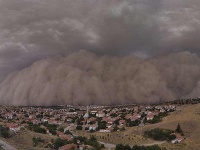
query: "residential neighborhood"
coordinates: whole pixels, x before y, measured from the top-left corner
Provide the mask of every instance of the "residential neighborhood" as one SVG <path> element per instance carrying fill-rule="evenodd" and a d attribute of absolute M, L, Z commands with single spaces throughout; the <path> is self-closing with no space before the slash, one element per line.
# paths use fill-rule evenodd
<path fill-rule="evenodd" d="M 118 107 L 96 106 L 79 107 L 69 106 L 65 108 L 59 109 L 52 108 L 30 107 L 16 107 L 11 109 L 7 108 L 0 108 L 0 116 L 3 120 L 6 126 L 11 130 L 16 132 L 20 130 L 21 127 L 27 127 L 29 122 L 35 125 L 39 125 L 45 123 L 52 125 L 56 125 L 60 126 L 66 123 L 70 126 L 81 126 L 88 131 L 108 132 L 112 132 L 115 126 L 120 129 L 127 126 L 129 127 L 134 126 L 142 125 L 159 122 L 163 116 L 167 116 L 168 113 L 173 111 L 180 110 L 175 105 L 163 106 L 145 106 L 142 105 L 138 106 L 128 106 L 124 107 L 120 106 Z M 48 135 L 53 133 L 47 130 Z"/>
<path fill-rule="evenodd" d="M 0 117 L 2 121 L 2 126 L 9 129 L 10 136 L 16 135 L 19 132 L 23 130 L 29 130 L 33 132 L 45 134 L 51 136 L 56 136 L 60 139 L 68 141 L 73 141 L 76 135 L 72 132 L 76 130 L 88 133 L 100 132 L 98 133 L 110 133 L 114 132 L 123 131 L 128 127 L 141 126 L 145 126 L 149 124 L 154 124 L 162 121 L 162 118 L 166 117 L 171 112 L 176 111 L 180 111 L 180 108 L 174 105 L 157 105 L 153 106 L 137 105 L 128 105 L 106 106 L 72 106 L 70 105 L 66 106 L 40 107 L 0 107 Z M 88 149 L 92 147 L 92 145 L 86 145 L 80 141 L 77 143 L 67 143 L 59 148 L 59 150 L 70 149 L 73 147 L 76 149 Z M 171 143 L 175 143 L 183 141 L 183 136 L 177 136 L 180 134 L 176 134 L 176 139 L 172 139 Z M 37 146 L 37 143 L 32 145 Z"/>

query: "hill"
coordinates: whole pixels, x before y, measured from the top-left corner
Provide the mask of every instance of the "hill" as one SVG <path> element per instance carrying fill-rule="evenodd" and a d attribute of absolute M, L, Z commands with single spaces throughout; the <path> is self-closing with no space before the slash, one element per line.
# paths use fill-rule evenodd
<path fill-rule="evenodd" d="M 200 144 L 200 104 L 194 104 L 196 105 L 189 104 L 180 106 L 180 111 L 171 112 L 169 116 L 165 117 L 162 122 L 154 124 L 151 124 L 140 127 L 127 127 L 125 131 L 106 133 L 93 133 L 96 137 L 97 135 L 98 140 L 106 143 L 117 144 L 121 143 L 125 144 L 134 145 L 147 145 L 158 144 L 162 147 L 165 147 L 174 150 L 199 150 Z M 159 142 L 142 136 L 144 132 L 144 131 L 153 129 L 159 127 L 159 128 L 163 128 L 175 130 L 178 124 L 179 122 L 185 135 L 185 140 L 178 144 L 173 144 L 165 142 Z M 77 131 L 76 134 L 84 135 L 85 136 L 89 137 L 91 133 L 90 133 L 86 133 L 81 131 Z"/>
<path fill-rule="evenodd" d="M 180 111 L 173 112 L 168 116 L 164 118 L 162 122 L 156 124 L 152 124 L 144 126 L 145 127 L 140 127 L 140 134 L 147 130 L 153 129 L 157 127 L 175 130 L 177 126 L 178 123 L 180 123 L 181 127 L 183 130 L 186 139 L 180 144 L 172 144 L 166 143 L 161 145 L 168 147 L 168 148 L 179 149 L 183 149 L 187 150 L 189 149 L 198 150 L 200 146 L 200 104 L 195 104 L 197 105 L 182 105 Z M 136 129 L 137 128 L 131 128 L 125 132 L 129 133 L 133 133 L 137 134 Z"/>

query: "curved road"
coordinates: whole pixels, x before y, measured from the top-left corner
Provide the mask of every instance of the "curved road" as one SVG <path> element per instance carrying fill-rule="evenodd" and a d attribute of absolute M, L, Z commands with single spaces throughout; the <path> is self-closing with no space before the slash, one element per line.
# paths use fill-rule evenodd
<path fill-rule="evenodd" d="M 115 148 L 117 146 L 115 144 L 107 143 L 99 141 L 98 140 L 99 143 L 104 144 L 105 148 L 107 148 L 109 150 L 112 148 Z"/>
<path fill-rule="evenodd" d="M 0 146 L 5 150 L 18 150 L 12 146 L 1 140 L 0 141 Z"/>
<path fill-rule="evenodd" d="M 156 145 L 160 145 L 166 142 L 167 141 L 155 141 L 154 143 L 148 144 L 141 144 L 138 146 L 149 146 Z M 105 147 L 109 149 L 108 150 L 112 149 L 110 148 L 115 148 L 116 146 L 116 144 L 113 144 L 104 142 L 98 141 L 99 143 L 104 144 Z M 67 127 L 63 130 L 65 131 L 70 130 L 71 126 L 72 127 L 76 125 L 71 125 Z M 72 132 L 71 132 L 74 136 L 78 136 L 76 135 Z M 130 145 L 131 147 L 134 145 Z"/>

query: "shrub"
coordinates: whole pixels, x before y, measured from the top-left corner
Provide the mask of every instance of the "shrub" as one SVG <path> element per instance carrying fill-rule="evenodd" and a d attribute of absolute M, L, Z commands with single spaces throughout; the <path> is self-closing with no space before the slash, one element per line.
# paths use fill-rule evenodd
<path fill-rule="evenodd" d="M 36 147 L 39 143 L 43 143 L 44 141 L 45 140 L 39 137 L 35 138 L 37 137 L 33 137 L 32 139 L 33 143 L 33 146 Z"/>
<path fill-rule="evenodd" d="M 0 128 L 0 136 L 4 138 L 8 138 L 10 135 L 9 130 L 10 129 L 1 125 Z"/>
<path fill-rule="evenodd" d="M 76 129 L 78 130 L 82 130 L 82 126 L 77 126 Z"/>
<path fill-rule="evenodd" d="M 149 131 L 146 131 L 144 132 L 144 136 L 147 137 L 151 138 L 155 140 L 160 140 L 161 141 L 166 140 L 170 140 L 172 138 L 171 135 L 171 134 L 175 132 L 173 130 L 158 128 L 156 128 Z"/>
<path fill-rule="evenodd" d="M 63 132 L 64 132 L 64 127 L 60 127 L 59 126 L 58 131 Z"/>
<path fill-rule="evenodd" d="M 67 140 L 63 140 L 63 139 L 58 138 L 54 141 L 53 145 L 54 149 L 58 149 L 58 148 L 67 144 L 68 144 Z"/>

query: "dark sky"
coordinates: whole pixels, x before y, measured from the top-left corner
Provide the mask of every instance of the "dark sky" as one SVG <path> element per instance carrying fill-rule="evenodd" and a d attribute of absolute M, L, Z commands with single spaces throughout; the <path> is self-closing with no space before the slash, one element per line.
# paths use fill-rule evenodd
<path fill-rule="evenodd" d="M 187 51 L 198 54 L 200 49 L 200 0 L 110 0 L 0 0 L 0 82 L 8 73 L 22 69 L 30 65 L 37 60 L 58 55 L 64 56 L 84 49 L 100 55 L 136 55 L 142 57 L 152 57 L 174 52 Z"/>

